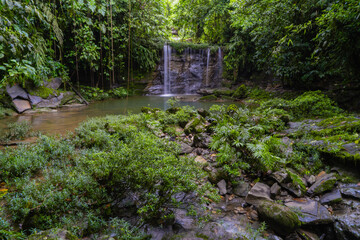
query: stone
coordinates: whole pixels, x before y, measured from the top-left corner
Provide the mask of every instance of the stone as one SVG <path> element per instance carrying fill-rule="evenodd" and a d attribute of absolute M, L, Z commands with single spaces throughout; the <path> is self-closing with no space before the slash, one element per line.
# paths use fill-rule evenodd
<path fill-rule="evenodd" d="M 18 99 L 14 99 L 13 102 L 14 105 L 18 113 L 22 113 L 27 110 L 30 110 L 31 108 L 30 102 L 27 100 Z"/>
<path fill-rule="evenodd" d="M 242 197 L 246 197 L 246 196 L 248 193 L 250 189 L 249 183 L 244 182 L 237 184 L 233 189 L 233 193 L 238 196 Z"/>
<path fill-rule="evenodd" d="M 336 182 L 336 178 L 334 174 L 330 173 L 332 174 L 324 174 L 318 177 L 315 183 L 308 189 L 307 193 L 311 195 L 317 195 L 330 190 L 333 189 L 334 186 Z"/>
<path fill-rule="evenodd" d="M 348 240 L 360 240 L 360 203 L 351 199 L 352 200 L 348 200 L 346 198 L 343 202 L 344 204 L 343 209 L 339 209 L 339 211 L 334 211 L 334 216 L 335 220 L 334 227 L 337 239 Z"/>
<path fill-rule="evenodd" d="M 272 173 L 270 177 L 271 177 L 279 183 L 281 184 L 282 183 L 287 181 L 285 180 L 289 180 L 289 178 L 288 173 L 287 173 L 283 171 L 279 171 Z"/>
<path fill-rule="evenodd" d="M 16 98 L 20 98 L 26 100 L 28 100 L 29 99 L 28 94 L 24 89 L 17 84 L 11 87 L 7 85 L 6 90 L 8 94 L 12 99 L 12 100 Z"/>
<path fill-rule="evenodd" d="M 194 161 L 203 165 L 207 164 L 206 158 L 205 160 L 202 156 L 197 156 L 194 160 Z"/>
<path fill-rule="evenodd" d="M 300 237 L 305 240 L 320 240 L 320 238 L 314 233 L 308 232 L 310 231 L 306 231 L 302 229 L 298 229 L 297 232 Z"/>
<path fill-rule="evenodd" d="M 180 154 L 188 154 L 192 152 L 193 150 L 193 148 L 187 144 L 182 142 L 180 143 L 181 149 Z"/>
<path fill-rule="evenodd" d="M 201 108 L 197 110 L 198 114 L 204 118 L 209 116 L 210 115 L 209 111 L 206 110 L 202 108 Z"/>
<path fill-rule="evenodd" d="M 227 192 L 226 186 L 226 182 L 225 180 L 221 180 L 221 181 L 217 183 L 217 185 L 219 189 L 219 194 L 221 195 L 225 195 Z"/>
<path fill-rule="evenodd" d="M 35 106 L 42 101 L 44 100 L 40 97 L 38 96 L 29 95 L 29 99 L 31 103 L 32 106 Z"/>
<path fill-rule="evenodd" d="M 270 189 L 270 193 L 272 198 L 275 198 L 275 196 L 279 195 L 281 188 L 279 184 L 278 183 L 274 183 L 271 187 Z"/>
<path fill-rule="evenodd" d="M 298 215 L 299 219 L 302 223 L 303 224 L 329 224 L 333 222 L 333 219 L 328 210 L 318 202 L 310 199 L 297 199 L 285 203 L 285 205 L 289 207 L 295 211 Z"/>
<path fill-rule="evenodd" d="M 271 201 L 270 194 L 270 188 L 268 185 L 258 182 L 257 182 L 248 193 L 245 200 L 248 203 L 257 206 L 264 200 L 268 200 Z"/>
<path fill-rule="evenodd" d="M 54 78 L 50 79 L 50 81 L 46 81 L 44 82 L 44 86 L 48 88 L 52 88 L 52 89 L 56 90 L 60 87 L 62 83 L 62 79 L 60 78 Z"/>
<path fill-rule="evenodd" d="M 342 185 L 340 192 L 341 190 L 341 192 L 344 196 L 353 198 L 360 199 L 360 186 L 351 184 L 343 186 Z"/>
<path fill-rule="evenodd" d="M 194 136 L 193 144 L 192 145 L 193 147 L 202 148 L 208 148 L 212 140 L 212 138 L 208 135 L 204 133 L 199 133 Z"/>
<path fill-rule="evenodd" d="M 190 135 L 188 134 L 195 133 L 200 133 L 205 131 L 205 119 L 199 115 L 198 116 L 189 121 L 186 125 L 184 129 L 185 134 Z"/>
<path fill-rule="evenodd" d="M 61 104 L 61 100 L 63 99 L 64 95 L 62 92 L 58 97 L 53 97 L 49 99 L 45 99 L 39 103 L 38 102 L 37 107 L 43 107 L 52 108 L 56 108 L 60 106 Z"/>
<path fill-rule="evenodd" d="M 180 228 L 186 230 L 190 230 L 195 228 L 196 226 L 195 221 L 192 217 L 188 215 L 186 210 L 180 209 L 176 209 L 174 212 L 174 219 L 175 217 L 174 225 L 177 225 L 176 228 Z"/>
<path fill-rule="evenodd" d="M 309 185 L 313 185 L 316 181 L 316 177 L 313 175 L 311 175 L 307 180 L 307 181 Z"/>
<path fill-rule="evenodd" d="M 339 189 L 334 189 L 333 191 L 325 194 L 320 198 L 320 203 L 323 204 L 330 204 L 334 203 L 341 202 L 342 198 L 341 194 Z"/>
<path fill-rule="evenodd" d="M 289 208 L 283 205 L 273 202 L 268 201 L 264 201 L 259 204 L 258 209 L 259 214 L 261 219 L 265 220 L 266 223 L 278 234 L 284 236 L 288 235 L 301 225 L 298 216 Z"/>

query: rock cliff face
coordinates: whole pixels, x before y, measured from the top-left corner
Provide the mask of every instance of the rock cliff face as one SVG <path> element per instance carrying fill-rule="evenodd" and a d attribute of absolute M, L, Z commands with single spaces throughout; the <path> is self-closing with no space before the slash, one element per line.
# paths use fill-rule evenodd
<path fill-rule="evenodd" d="M 153 78 L 149 83 L 145 90 L 148 95 L 175 94 L 195 94 L 200 88 L 215 88 L 221 86 L 222 78 L 222 54 L 220 49 L 216 52 L 211 53 L 209 49 L 202 49 L 198 50 L 190 49 L 189 48 L 180 53 L 168 46 L 169 47 L 164 47 L 164 51 L 161 62 L 156 71 Z M 170 85 L 170 91 L 166 91 L 164 85 Z"/>

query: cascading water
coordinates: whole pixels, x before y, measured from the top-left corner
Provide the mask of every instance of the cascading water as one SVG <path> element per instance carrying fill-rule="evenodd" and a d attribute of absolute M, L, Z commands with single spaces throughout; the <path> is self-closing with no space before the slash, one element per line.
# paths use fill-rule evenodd
<path fill-rule="evenodd" d="M 171 56 L 171 48 L 169 45 L 165 44 L 164 47 L 164 94 L 171 94 L 170 68 Z"/>
<path fill-rule="evenodd" d="M 223 70 L 222 56 L 222 52 L 220 46 L 218 49 L 218 73 L 220 77 L 221 78 Z"/>
<path fill-rule="evenodd" d="M 207 58 L 206 73 L 206 77 L 205 82 L 206 88 L 209 84 L 209 71 L 210 55 L 210 48 L 208 48 L 207 51 Z"/>

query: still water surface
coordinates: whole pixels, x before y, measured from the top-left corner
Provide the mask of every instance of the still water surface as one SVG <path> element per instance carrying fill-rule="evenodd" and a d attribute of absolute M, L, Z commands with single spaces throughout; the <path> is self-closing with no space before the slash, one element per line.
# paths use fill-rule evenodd
<path fill-rule="evenodd" d="M 166 102 L 173 96 L 134 96 L 127 99 L 107 100 L 93 103 L 88 106 L 73 108 L 64 108 L 53 110 L 52 112 L 36 113 L 26 113 L 18 116 L 10 117 L 0 120 L 0 129 L 6 129 L 8 123 L 20 121 L 28 121 L 32 126 L 33 130 L 49 134 L 62 134 L 68 131 L 72 131 L 83 121 L 91 117 L 98 117 L 108 115 L 113 115 L 133 113 L 140 113 L 143 106 L 148 106 L 152 108 L 156 108 L 165 109 L 169 108 L 169 104 Z M 194 101 L 200 96 L 188 95 L 180 96 L 180 106 L 188 105 L 197 108 L 202 108 L 207 109 L 214 104 L 230 104 L 233 102 L 204 102 Z"/>

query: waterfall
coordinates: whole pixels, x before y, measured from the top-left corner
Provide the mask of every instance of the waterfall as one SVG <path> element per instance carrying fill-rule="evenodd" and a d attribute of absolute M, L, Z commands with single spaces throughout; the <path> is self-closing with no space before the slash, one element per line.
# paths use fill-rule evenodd
<path fill-rule="evenodd" d="M 205 84 L 207 88 L 209 84 L 209 71 L 210 55 L 210 48 L 208 48 L 207 51 L 207 60 L 206 71 L 206 75 Z"/>
<path fill-rule="evenodd" d="M 222 78 L 223 67 L 222 58 L 222 52 L 220 46 L 218 49 L 218 73 L 220 78 Z"/>
<path fill-rule="evenodd" d="M 171 48 L 169 45 L 165 44 L 164 47 L 164 94 L 171 94 L 171 89 L 170 72 L 171 52 Z"/>

